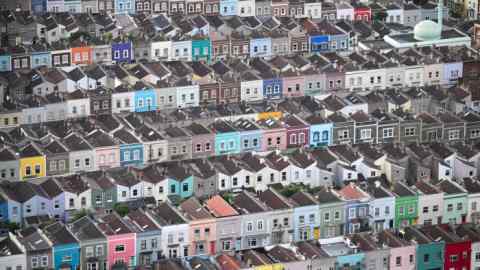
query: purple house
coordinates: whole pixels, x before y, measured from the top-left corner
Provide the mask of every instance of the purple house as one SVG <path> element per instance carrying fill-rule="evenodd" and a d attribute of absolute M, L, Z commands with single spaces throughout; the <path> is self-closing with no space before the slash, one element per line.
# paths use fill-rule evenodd
<path fill-rule="evenodd" d="M 112 44 L 112 61 L 114 61 L 118 63 L 121 62 L 132 62 L 134 58 L 132 42 L 130 41 L 114 41 Z"/>
<path fill-rule="evenodd" d="M 215 153 L 214 144 L 215 146 L 215 134 L 208 128 L 200 124 L 194 122 L 189 126 L 186 127 L 186 129 L 190 134 L 192 138 L 192 158 L 199 158 L 214 155 Z"/>

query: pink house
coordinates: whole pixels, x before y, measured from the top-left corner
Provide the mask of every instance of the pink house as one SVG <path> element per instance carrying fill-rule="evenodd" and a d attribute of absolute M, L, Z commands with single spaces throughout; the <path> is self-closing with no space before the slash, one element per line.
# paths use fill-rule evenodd
<path fill-rule="evenodd" d="M 304 96 L 305 81 L 305 77 L 303 76 L 298 72 L 296 72 L 289 70 L 289 71 L 282 73 L 283 79 L 283 97 L 295 97 Z"/>
<path fill-rule="evenodd" d="M 416 250 L 416 246 L 405 240 L 401 238 L 393 232 L 388 230 L 383 230 L 378 236 L 379 242 L 383 245 L 390 247 L 390 254 L 389 269 L 394 270 L 412 270 L 416 269 L 416 256 L 415 258 Z"/>
<path fill-rule="evenodd" d="M 288 115 L 281 119 L 283 125 L 286 129 L 287 137 L 287 148 L 296 147 L 303 147 L 309 144 L 309 132 L 310 126 L 306 122 L 294 115 Z"/>
<path fill-rule="evenodd" d="M 214 216 L 205 208 L 201 204 L 195 197 L 192 197 L 180 204 L 180 208 L 185 215 L 189 220 L 189 237 L 190 241 L 189 250 L 189 255 L 215 255 L 217 251 L 216 242 L 216 221 Z"/>
<path fill-rule="evenodd" d="M 261 151 L 269 151 L 278 149 L 279 150 L 285 150 L 287 147 L 287 134 L 286 130 L 279 121 L 272 118 L 268 118 L 257 121 L 257 123 L 262 129 L 262 133 Z"/>
<path fill-rule="evenodd" d="M 111 136 L 101 130 L 94 130 L 86 137 L 87 141 L 91 145 L 95 148 L 95 163 L 96 169 L 103 169 L 115 167 L 120 167 L 120 154 L 119 145 L 115 142 Z"/>
<path fill-rule="evenodd" d="M 135 266 L 136 242 L 135 234 L 123 221 L 117 214 L 111 214 L 101 218 L 99 221 L 99 227 L 107 237 L 107 269 L 112 269 L 112 266 L 117 265 L 123 265 L 127 267 Z"/>

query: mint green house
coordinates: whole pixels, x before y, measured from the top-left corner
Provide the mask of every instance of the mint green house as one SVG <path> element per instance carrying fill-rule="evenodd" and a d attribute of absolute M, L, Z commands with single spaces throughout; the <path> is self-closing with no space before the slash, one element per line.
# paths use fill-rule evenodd
<path fill-rule="evenodd" d="M 192 61 L 204 61 L 208 63 L 210 63 L 211 57 L 211 43 L 209 38 L 194 38 L 192 41 Z"/>
<path fill-rule="evenodd" d="M 406 185 L 400 182 L 399 182 L 393 187 L 393 192 L 395 196 L 395 228 L 402 228 L 411 225 L 415 225 L 418 215 L 418 197 L 417 193 L 412 190 Z"/>
<path fill-rule="evenodd" d="M 414 227 L 406 227 L 404 230 L 404 235 L 406 240 L 416 243 L 416 270 L 430 270 L 443 269 L 444 261 L 444 255 L 445 243 L 443 240 L 439 240 L 433 239 L 421 232 L 418 228 Z"/>
<path fill-rule="evenodd" d="M 456 183 L 449 180 L 442 180 L 441 182 L 437 183 L 437 187 L 444 192 L 443 213 L 442 219 L 442 223 L 447 223 L 456 224 L 465 223 L 467 215 L 467 206 L 468 197 L 467 199 L 468 192 L 462 187 Z"/>
<path fill-rule="evenodd" d="M 190 198 L 193 194 L 194 177 L 184 168 L 175 164 L 167 165 L 167 186 L 168 190 L 167 192 L 168 196 L 178 196 L 183 199 L 184 198 Z"/>

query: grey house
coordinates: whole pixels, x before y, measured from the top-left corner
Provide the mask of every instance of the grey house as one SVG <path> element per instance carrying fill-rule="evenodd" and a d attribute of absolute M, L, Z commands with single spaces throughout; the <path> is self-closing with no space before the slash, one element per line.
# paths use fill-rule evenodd
<path fill-rule="evenodd" d="M 172 126 L 164 130 L 164 136 L 162 136 L 168 140 L 168 155 L 169 159 L 173 160 L 178 159 L 188 159 L 192 157 L 192 141 L 190 136 L 184 130 L 179 127 Z"/>
<path fill-rule="evenodd" d="M 17 155 L 9 148 L 5 148 L 2 150 L 0 150 L 0 179 L 3 180 L 18 180 L 19 178 L 19 163 Z"/>
<path fill-rule="evenodd" d="M 29 227 L 17 232 L 17 238 L 21 244 L 25 247 L 27 255 L 27 269 L 36 269 L 40 268 L 47 269 L 52 269 L 54 263 L 52 253 L 53 255 L 52 248 L 53 244 L 49 241 L 47 237 L 38 229 L 34 227 Z"/>
<path fill-rule="evenodd" d="M 102 270 L 106 270 L 105 267 L 107 259 L 107 241 L 106 237 L 88 215 L 77 220 L 69 225 L 69 229 L 75 237 L 79 241 L 81 258 L 80 256 L 81 268 L 83 270 L 95 269 Z"/>
<path fill-rule="evenodd" d="M 241 223 L 243 235 L 240 241 L 237 245 L 237 249 L 250 249 L 271 244 L 270 243 L 271 237 L 271 232 L 267 225 L 270 224 L 272 218 L 269 213 L 272 209 L 269 207 L 253 194 L 247 191 L 243 191 L 235 196 L 231 205 L 241 214 L 242 219 Z"/>
<path fill-rule="evenodd" d="M 212 164 L 206 159 L 194 159 L 186 163 L 188 164 L 190 172 L 194 175 L 194 181 L 193 192 L 195 196 L 201 198 L 208 197 L 213 195 L 217 193 L 218 187 L 217 174 Z"/>
<path fill-rule="evenodd" d="M 269 207 L 273 210 L 271 217 L 272 222 L 269 224 L 271 233 L 271 244 L 277 244 L 289 242 L 293 241 L 293 220 L 292 220 L 295 203 L 289 200 L 273 189 L 269 189 L 259 193 L 259 199 Z"/>
<path fill-rule="evenodd" d="M 44 152 L 46 157 L 46 175 L 56 175 L 65 174 L 71 171 L 68 169 L 70 168 L 69 159 L 69 154 L 68 150 L 60 141 L 56 140 L 52 140 L 51 142 L 47 144 L 44 148 Z"/>
<path fill-rule="evenodd" d="M 102 210 L 106 212 L 112 210 L 117 201 L 117 191 L 116 186 L 112 179 L 103 172 L 101 171 L 97 171 L 93 172 L 89 172 L 81 177 L 85 177 L 88 184 L 91 190 L 91 195 L 92 203 L 91 201 L 92 208 L 98 210 Z"/>
<path fill-rule="evenodd" d="M 62 144 L 68 149 L 68 161 L 69 167 L 71 172 L 76 172 L 91 171 L 95 169 L 94 163 L 94 159 L 95 155 L 94 151 L 90 144 L 84 139 L 80 136 L 74 132 L 73 132 L 68 135 L 62 140 Z"/>

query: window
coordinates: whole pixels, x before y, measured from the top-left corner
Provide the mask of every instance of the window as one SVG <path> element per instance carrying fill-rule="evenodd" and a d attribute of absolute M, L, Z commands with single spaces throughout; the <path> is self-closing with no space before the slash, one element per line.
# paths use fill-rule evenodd
<path fill-rule="evenodd" d="M 339 131 L 338 134 L 338 138 L 341 140 L 345 139 L 349 139 L 349 131 L 347 130 L 341 130 L 343 131 Z"/>
<path fill-rule="evenodd" d="M 118 245 L 116 246 L 115 247 L 115 252 L 124 252 L 125 250 L 125 246 L 123 245 Z"/>
<path fill-rule="evenodd" d="M 394 129 L 392 128 L 384 128 L 383 131 L 383 138 L 392 138 L 394 133 Z"/>
<path fill-rule="evenodd" d="M 257 228 L 259 231 L 263 230 L 263 226 L 264 228 L 263 224 L 263 220 L 259 220 L 258 222 L 257 220 Z"/>
<path fill-rule="evenodd" d="M 447 207 L 447 212 L 449 212 L 453 211 L 453 204 L 448 204 Z"/>
<path fill-rule="evenodd" d="M 304 224 L 305 222 L 305 218 L 302 214 L 300 217 L 299 215 L 299 224 Z"/>
<path fill-rule="evenodd" d="M 434 212 L 438 212 L 439 206 L 438 205 L 434 205 L 432 208 L 433 213 Z"/>
<path fill-rule="evenodd" d="M 361 139 L 370 139 L 371 137 L 371 129 L 362 129 L 361 132 Z"/>
<path fill-rule="evenodd" d="M 450 262 L 453 263 L 458 261 L 458 255 L 450 255 Z"/>
<path fill-rule="evenodd" d="M 253 230 L 253 223 L 252 222 L 248 222 L 247 225 L 247 232 L 252 232 Z"/>
<path fill-rule="evenodd" d="M 324 212 L 324 222 L 329 222 L 330 220 L 330 212 L 326 212 L 325 214 Z"/>
<path fill-rule="evenodd" d="M 449 140 L 456 140 L 460 139 L 460 131 L 458 130 L 452 130 L 448 131 L 448 136 Z"/>
<path fill-rule="evenodd" d="M 401 256 L 397 256 L 395 260 L 396 264 L 396 266 L 401 266 Z"/>
<path fill-rule="evenodd" d="M 423 211 L 421 212 L 425 213 L 428 213 L 428 205 L 427 207 L 423 207 Z"/>
<path fill-rule="evenodd" d="M 413 128 L 405 128 L 405 136 L 414 136 L 415 134 L 415 128 L 411 127 Z"/>
<path fill-rule="evenodd" d="M 349 218 L 351 219 L 355 218 L 355 209 L 354 208 L 350 208 L 349 211 Z"/>

